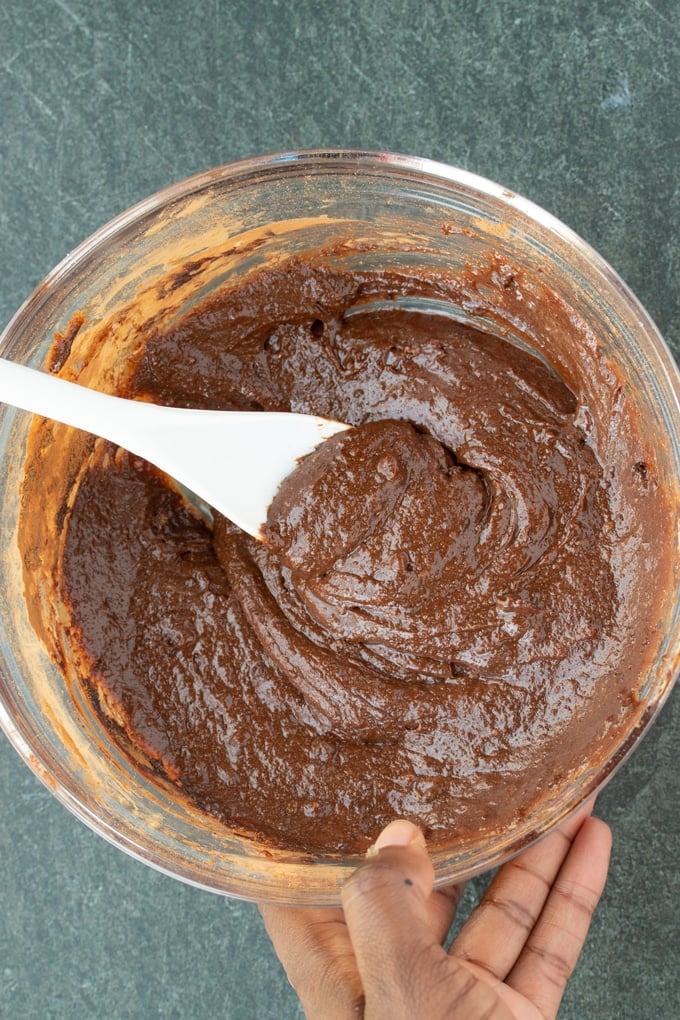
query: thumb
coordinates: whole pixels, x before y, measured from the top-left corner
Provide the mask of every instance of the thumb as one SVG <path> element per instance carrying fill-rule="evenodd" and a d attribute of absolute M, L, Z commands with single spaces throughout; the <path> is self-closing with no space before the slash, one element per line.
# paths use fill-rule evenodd
<path fill-rule="evenodd" d="M 418 993 L 433 968 L 446 965 L 447 957 L 427 921 L 426 904 L 433 890 L 434 872 L 421 831 L 406 820 L 399 819 L 389 824 L 381 833 L 366 860 L 353 874 L 342 888 L 342 901 L 346 920 L 366 998 L 366 1016 L 386 1016 L 395 1017 L 421 1015 L 413 1011 L 418 999 Z"/>

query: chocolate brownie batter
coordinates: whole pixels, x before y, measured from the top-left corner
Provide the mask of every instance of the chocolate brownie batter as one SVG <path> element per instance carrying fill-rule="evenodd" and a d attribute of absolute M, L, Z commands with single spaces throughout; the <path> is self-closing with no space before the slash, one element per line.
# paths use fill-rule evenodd
<path fill-rule="evenodd" d="M 659 593 L 665 586 L 664 552 L 670 536 L 670 497 L 656 479 L 654 458 L 614 368 L 601 358 L 597 342 L 551 294 L 507 267 L 490 264 L 485 286 L 505 298 L 505 320 L 495 332 L 493 300 L 475 323 L 441 304 L 460 309 L 460 282 L 330 268 L 322 259 L 297 259 L 221 289 L 166 329 L 147 328 L 132 367 L 126 395 L 181 406 L 311 412 L 355 425 L 327 442 L 285 482 L 270 510 L 263 544 L 220 517 L 196 510 L 158 471 L 101 441 L 87 447 L 61 522 L 57 588 L 62 610 L 61 657 L 76 661 L 81 682 L 119 743 L 216 819 L 282 847 L 322 854 L 364 849 L 389 818 L 406 815 L 425 827 L 432 844 L 508 825 L 573 773 L 604 758 L 620 727 L 636 709 L 638 677 L 658 646 Z"/>

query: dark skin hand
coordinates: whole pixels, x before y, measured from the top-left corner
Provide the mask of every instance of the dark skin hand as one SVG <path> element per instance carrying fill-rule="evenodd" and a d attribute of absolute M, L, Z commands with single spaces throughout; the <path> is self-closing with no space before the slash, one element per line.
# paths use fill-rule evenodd
<path fill-rule="evenodd" d="M 287 908 L 262 903 L 260 909 L 275 949 L 303 1005 L 308 1020 L 421 1020 L 551 1020 L 556 1017 L 566 984 L 576 964 L 606 880 L 611 844 L 609 827 L 592 816 L 590 803 L 548 836 L 499 869 L 488 890 L 447 951 L 442 947 L 456 911 L 463 887 L 433 890 L 434 871 L 420 830 L 405 820 L 394 821 L 382 831 L 366 860 L 347 881 L 342 890 L 342 909 Z"/>

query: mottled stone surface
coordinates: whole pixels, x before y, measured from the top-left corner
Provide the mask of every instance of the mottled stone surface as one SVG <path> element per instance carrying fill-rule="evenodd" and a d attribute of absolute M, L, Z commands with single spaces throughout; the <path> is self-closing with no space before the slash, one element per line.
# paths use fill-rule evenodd
<path fill-rule="evenodd" d="M 250 154 L 315 145 L 381 148 L 434 157 L 486 175 L 542 204 L 581 233 L 617 268 L 651 312 L 676 353 L 680 352 L 680 7 L 675 0 L 549 4 L 536 0 L 377 0 L 334 4 L 313 0 L 205 0 L 187 4 L 133 0 L 4 0 L 0 10 L 0 317 L 3 324 L 50 268 L 91 231 L 138 199 L 188 174 Z M 268 944 L 255 908 L 184 887 L 123 856 L 71 817 L 29 773 L 5 739 L 0 739 L 0 1015 L 15 1020 L 146 1020 L 150 1018 L 294 1018 L 302 1014 Z M 680 691 L 676 691 L 653 730 L 601 797 L 598 809 L 614 829 L 614 860 L 605 897 L 561 1013 L 566 1020 L 655 1020 L 680 1016 L 680 926 L 678 922 L 680 839 Z"/>

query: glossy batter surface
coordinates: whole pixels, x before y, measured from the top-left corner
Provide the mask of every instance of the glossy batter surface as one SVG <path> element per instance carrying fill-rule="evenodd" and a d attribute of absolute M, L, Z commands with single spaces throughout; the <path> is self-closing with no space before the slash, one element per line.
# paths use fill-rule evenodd
<path fill-rule="evenodd" d="M 255 542 L 219 516 L 210 527 L 152 468 L 100 443 L 81 476 L 64 527 L 59 586 L 69 616 L 68 633 L 88 665 L 81 678 L 118 739 L 220 821 L 283 846 L 321 853 L 363 848 L 387 820 L 399 814 L 420 822 L 433 842 L 508 825 L 573 771 L 606 752 L 607 738 L 635 706 L 637 677 L 658 640 L 656 582 L 668 537 L 668 508 L 634 415 L 621 396 L 590 401 L 589 388 L 602 386 L 595 362 L 575 361 L 568 386 L 545 360 L 515 344 L 447 316 L 400 306 L 394 293 L 409 286 L 372 274 L 350 274 L 301 261 L 255 275 L 245 286 L 218 293 L 171 329 L 145 336 L 130 384 L 129 395 L 182 406 L 305 411 L 347 421 L 356 427 L 324 444 L 285 484 L 270 510 L 266 544 Z"/>

